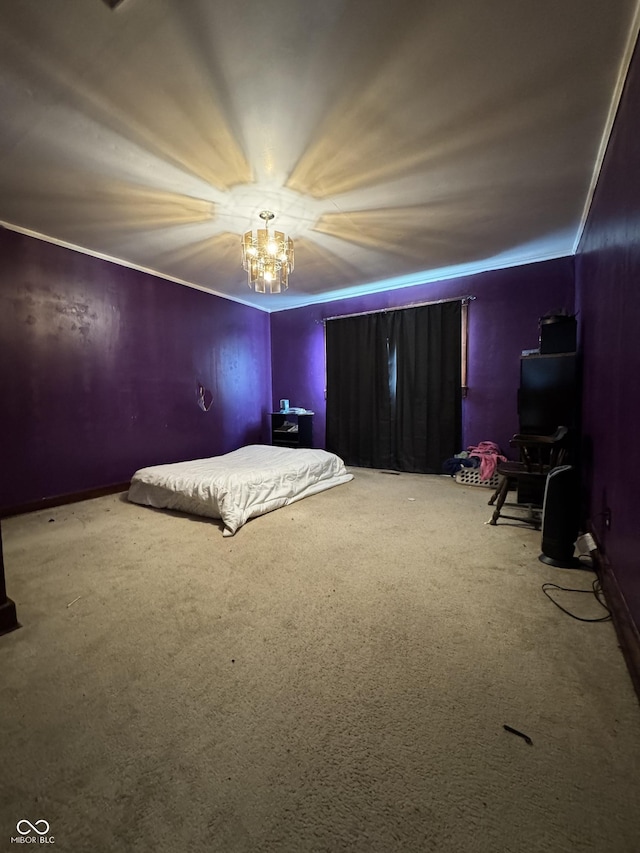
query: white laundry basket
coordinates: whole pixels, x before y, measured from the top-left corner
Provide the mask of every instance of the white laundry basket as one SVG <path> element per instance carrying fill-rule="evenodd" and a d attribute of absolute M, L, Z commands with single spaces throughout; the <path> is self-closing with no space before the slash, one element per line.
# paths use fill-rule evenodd
<path fill-rule="evenodd" d="M 456 482 L 461 484 L 488 487 L 496 490 L 499 483 L 499 475 L 495 473 L 487 480 L 480 480 L 480 468 L 463 467 L 456 473 L 454 478 Z"/>

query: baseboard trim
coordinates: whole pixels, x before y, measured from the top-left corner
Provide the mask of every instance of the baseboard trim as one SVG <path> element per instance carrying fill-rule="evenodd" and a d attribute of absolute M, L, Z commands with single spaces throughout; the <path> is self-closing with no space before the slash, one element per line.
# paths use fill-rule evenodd
<path fill-rule="evenodd" d="M 123 483 L 119 483 L 95 489 L 47 498 L 32 502 L 5 507 L 0 510 L 0 519 L 41 510 L 92 499 L 105 496 L 111 494 L 127 491 L 131 481 L 127 481 Z"/>
<path fill-rule="evenodd" d="M 611 613 L 619 644 L 639 701 L 640 701 L 640 630 L 629 609 L 625 598 L 618 584 L 616 576 L 607 557 L 599 548 L 593 555 L 604 594 Z M 598 546 L 598 540 L 594 530 L 589 530 Z"/>

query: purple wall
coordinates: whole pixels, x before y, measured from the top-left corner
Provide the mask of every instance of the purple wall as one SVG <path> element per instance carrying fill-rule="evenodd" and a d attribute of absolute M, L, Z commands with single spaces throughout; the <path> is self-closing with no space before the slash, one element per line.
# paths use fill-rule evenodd
<path fill-rule="evenodd" d="M 592 522 L 636 624 L 640 628 L 640 451 L 635 430 L 640 422 L 640 397 L 638 390 L 640 370 L 640 170 L 640 55 L 637 46 L 576 261 L 576 299 L 584 362 L 584 388 L 583 427 L 590 450 L 590 464 L 586 471 Z M 611 509 L 611 527 L 606 530 L 603 521 L 605 508 Z"/>
<path fill-rule="evenodd" d="M 269 315 L 252 308 L 0 228 L 0 398 L 2 402 L 2 441 L 0 449 L 0 508 L 101 487 L 128 480 L 138 467 L 224 453 L 246 443 L 266 440 L 271 385 Z M 213 403 L 206 413 L 197 403 L 198 382 L 212 394 Z"/>
<path fill-rule="evenodd" d="M 414 303 L 465 295 L 476 296 L 469 309 L 469 391 L 463 407 L 463 445 L 467 446 L 483 440 L 495 441 L 510 455 L 509 440 L 518 427 L 517 406 L 517 390 L 519 382 L 519 358 L 522 350 L 538 347 L 538 320 L 543 314 L 563 308 L 572 313 L 574 302 L 572 257 L 555 260 L 354 298 L 271 314 L 273 402 L 276 407 L 280 398 L 288 398 L 293 406 L 302 406 L 315 411 L 314 438 L 316 446 L 323 446 L 325 438 L 326 407 L 325 402 L 324 317 L 397 307 Z"/>

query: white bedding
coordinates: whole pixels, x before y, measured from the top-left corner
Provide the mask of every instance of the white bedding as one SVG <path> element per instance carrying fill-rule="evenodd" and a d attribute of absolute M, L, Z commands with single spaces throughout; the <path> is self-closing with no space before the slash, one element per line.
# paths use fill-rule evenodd
<path fill-rule="evenodd" d="M 222 535 L 231 536 L 248 520 L 329 488 L 347 482 L 353 478 L 339 457 L 324 450 L 283 448 L 266 445 L 250 445 L 224 455 L 184 462 L 149 467 L 138 470 L 133 476 L 127 498 L 132 502 L 159 508 L 170 509 L 223 520 L 225 527 Z"/>

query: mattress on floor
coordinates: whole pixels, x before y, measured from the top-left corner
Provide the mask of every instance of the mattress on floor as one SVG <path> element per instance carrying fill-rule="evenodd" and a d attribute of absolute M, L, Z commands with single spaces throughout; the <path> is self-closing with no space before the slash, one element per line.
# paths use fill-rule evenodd
<path fill-rule="evenodd" d="M 248 520 L 329 488 L 345 483 L 353 478 L 340 458 L 334 454 L 320 449 L 299 449 L 275 447 L 268 445 L 250 445 L 227 454 L 204 459 L 140 468 L 133 476 L 127 498 L 134 503 L 160 508 L 176 510 L 196 515 L 222 519 L 225 526 L 223 535 L 231 536 Z"/>

